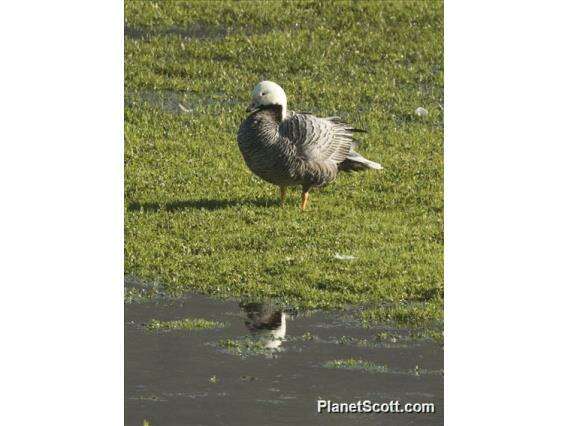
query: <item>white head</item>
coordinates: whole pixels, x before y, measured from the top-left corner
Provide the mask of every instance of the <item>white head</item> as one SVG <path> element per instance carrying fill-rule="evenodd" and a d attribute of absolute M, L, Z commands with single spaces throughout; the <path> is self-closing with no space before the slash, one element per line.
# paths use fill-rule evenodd
<path fill-rule="evenodd" d="M 284 90 L 276 83 L 269 81 L 262 81 L 255 86 L 252 93 L 252 99 L 251 103 L 247 109 L 249 113 L 263 106 L 278 105 L 282 107 L 282 117 L 286 117 L 287 105 L 287 99 Z"/>

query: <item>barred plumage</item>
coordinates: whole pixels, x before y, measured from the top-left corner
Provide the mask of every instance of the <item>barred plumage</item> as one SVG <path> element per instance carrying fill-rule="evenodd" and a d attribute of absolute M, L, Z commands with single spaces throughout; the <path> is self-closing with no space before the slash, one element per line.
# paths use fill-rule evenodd
<path fill-rule="evenodd" d="M 238 132 L 237 141 L 245 162 L 252 172 L 266 181 L 281 187 L 281 196 L 283 197 L 287 186 L 301 185 L 303 190 L 302 199 L 302 210 L 306 207 L 308 190 L 313 187 L 321 187 L 333 181 L 339 171 L 358 171 L 368 169 L 382 169 L 379 164 L 366 159 L 353 150 L 358 144 L 353 138 L 353 133 L 363 131 L 352 127 L 337 117 L 319 118 L 311 114 L 287 111 L 286 98 L 283 90 L 273 82 L 261 82 L 255 88 L 251 105 L 252 113 L 243 121 Z"/>

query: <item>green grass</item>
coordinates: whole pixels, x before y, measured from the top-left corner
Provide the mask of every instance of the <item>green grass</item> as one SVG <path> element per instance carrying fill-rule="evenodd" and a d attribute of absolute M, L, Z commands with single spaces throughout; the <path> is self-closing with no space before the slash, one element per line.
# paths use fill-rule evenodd
<path fill-rule="evenodd" d="M 323 368 L 339 369 L 356 370 L 360 370 L 372 373 L 387 373 L 391 370 L 385 365 L 378 364 L 366 361 L 354 359 L 348 359 L 346 360 L 337 360 L 329 361 L 323 364 Z"/>
<path fill-rule="evenodd" d="M 147 330 L 151 331 L 164 330 L 197 330 L 218 328 L 222 328 L 226 326 L 225 323 L 198 318 L 184 318 L 186 319 L 167 321 L 163 321 L 155 319 L 150 320 L 146 326 Z"/>
<path fill-rule="evenodd" d="M 443 6 L 441 2 L 328 2 L 159 2 L 125 1 L 125 273 L 159 284 L 173 295 L 188 290 L 219 296 L 275 298 L 285 305 L 303 308 L 336 308 L 349 304 L 414 306 L 396 318 L 408 324 L 441 319 L 443 302 Z M 277 188 L 250 175 L 236 146 L 236 133 L 254 85 L 265 78 L 278 82 L 288 94 L 289 109 L 339 116 L 366 130 L 359 152 L 384 166 L 384 171 L 341 175 L 338 180 L 323 190 L 312 192 L 308 213 L 299 214 L 299 191 L 292 192 L 285 208 L 277 206 Z M 417 117 L 413 111 L 420 106 L 430 111 L 426 117 Z M 351 261 L 336 260 L 335 254 L 355 256 Z"/>
<path fill-rule="evenodd" d="M 232 355 L 238 356 L 242 358 L 247 358 L 252 356 L 269 355 L 275 352 L 275 350 L 266 347 L 265 342 L 259 339 L 248 336 L 244 336 L 236 339 L 223 339 L 217 342 L 215 346 Z"/>
<path fill-rule="evenodd" d="M 395 374 L 414 375 L 421 376 L 419 375 L 443 374 L 442 370 L 429 370 L 421 368 L 417 366 L 411 370 L 406 370 L 394 369 L 384 365 L 362 360 L 350 358 L 351 359 L 339 360 L 335 360 L 326 362 L 322 365 L 324 368 L 352 370 L 358 370 L 374 374 Z"/>
<path fill-rule="evenodd" d="M 362 311 L 360 315 L 361 322 L 365 326 L 385 325 L 386 324 L 400 325 L 408 327 L 437 326 L 441 326 L 442 320 L 443 312 L 434 305 L 427 303 L 399 303 L 395 304 L 385 305 L 374 307 L 370 307 Z"/>

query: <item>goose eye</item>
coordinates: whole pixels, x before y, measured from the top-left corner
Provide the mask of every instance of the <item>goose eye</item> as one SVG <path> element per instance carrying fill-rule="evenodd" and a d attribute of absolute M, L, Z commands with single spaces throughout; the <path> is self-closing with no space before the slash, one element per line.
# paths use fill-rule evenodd
<path fill-rule="evenodd" d="M 265 92 L 261 92 L 260 95 L 260 96 L 264 96 L 266 93 Z"/>

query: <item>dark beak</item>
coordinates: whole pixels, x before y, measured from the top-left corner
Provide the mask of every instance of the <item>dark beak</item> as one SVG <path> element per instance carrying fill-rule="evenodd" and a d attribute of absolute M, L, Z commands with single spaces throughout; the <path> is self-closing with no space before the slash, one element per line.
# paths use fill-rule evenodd
<path fill-rule="evenodd" d="M 258 107 L 252 103 L 246 108 L 246 112 L 254 112 L 259 109 L 258 108 Z"/>

